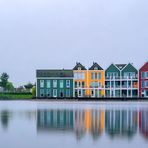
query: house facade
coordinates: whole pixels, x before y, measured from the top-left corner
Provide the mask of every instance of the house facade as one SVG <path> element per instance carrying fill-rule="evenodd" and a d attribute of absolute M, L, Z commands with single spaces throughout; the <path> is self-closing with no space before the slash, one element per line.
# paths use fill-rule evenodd
<path fill-rule="evenodd" d="M 133 66 L 134 65 L 130 63 L 128 64 L 112 64 L 106 69 L 105 74 L 105 93 L 106 97 L 138 97 L 138 70 Z"/>
<path fill-rule="evenodd" d="M 139 73 L 139 96 L 142 97 L 148 97 L 148 62 L 147 62 L 140 68 Z"/>
<path fill-rule="evenodd" d="M 96 98 L 100 97 L 104 97 L 105 95 L 104 89 L 105 87 L 105 73 L 102 67 L 96 63 L 94 62 L 92 66 L 89 69 L 87 73 L 88 80 L 87 84 L 88 90 L 88 96 L 92 97 L 96 97 Z"/>
<path fill-rule="evenodd" d="M 87 74 L 87 70 L 82 64 L 77 62 L 75 67 L 73 68 L 74 78 L 74 96 L 77 97 L 86 97 L 88 95 L 87 80 L 88 82 Z"/>
<path fill-rule="evenodd" d="M 36 73 L 36 79 L 37 77 L 36 84 L 36 96 L 42 98 L 42 97 L 53 98 L 69 98 L 73 97 L 73 70 L 67 70 L 61 69 L 63 70 L 37 70 Z"/>
<path fill-rule="evenodd" d="M 97 98 L 106 96 L 105 95 L 104 89 L 105 79 L 105 73 L 103 69 L 98 64 L 94 62 L 92 66 L 87 70 L 81 63 L 76 63 L 76 65 L 73 69 L 74 75 L 74 96 L 77 97 L 92 97 Z"/>

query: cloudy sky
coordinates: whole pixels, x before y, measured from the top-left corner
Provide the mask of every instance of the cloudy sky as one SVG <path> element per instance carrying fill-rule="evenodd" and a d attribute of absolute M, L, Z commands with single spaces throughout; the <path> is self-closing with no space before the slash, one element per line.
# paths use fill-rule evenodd
<path fill-rule="evenodd" d="M 98 62 L 105 69 L 111 63 L 127 63 L 132 62 L 138 68 L 148 60 L 148 0 L 0 0 L 0 73 L 7 72 L 10 76 L 10 80 L 17 86 L 29 82 L 35 82 L 35 69 L 56 68 L 70 68 L 74 67 L 76 61 L 82 62 L 86 67 L 90 67 L 93 61 Z"/>

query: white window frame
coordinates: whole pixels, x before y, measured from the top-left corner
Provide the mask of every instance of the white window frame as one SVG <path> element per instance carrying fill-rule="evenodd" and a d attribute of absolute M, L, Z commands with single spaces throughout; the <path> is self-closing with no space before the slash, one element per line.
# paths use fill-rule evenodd
<path fill-rule="evenodd" d="M 57 80 L 53 80 L 53 88 L 57 88 Z"/>
<path fill-rule="evenodd" d="M 44 88 L 44 80 L 40 80 L 40 88 Z"/>

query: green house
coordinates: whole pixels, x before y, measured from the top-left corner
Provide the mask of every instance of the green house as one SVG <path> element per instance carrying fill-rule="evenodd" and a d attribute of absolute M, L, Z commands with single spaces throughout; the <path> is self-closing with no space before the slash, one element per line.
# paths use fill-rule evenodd
<path fill-rule="evenodd" d="M 133 66 L 134 65 L 130 63 L 128 64 L 112 64 L 106 69 L 105 74 L 105 93 L 106 97 L 138 97 L 138 70 Z"/>
<path fill-rule="evenodd" d="M 61 69 L 63 70 L 37 70 L 36 73 L 36 97 L 41 98 L 72 98 L 73 96 L 73 70 L 67 70 Z"/>

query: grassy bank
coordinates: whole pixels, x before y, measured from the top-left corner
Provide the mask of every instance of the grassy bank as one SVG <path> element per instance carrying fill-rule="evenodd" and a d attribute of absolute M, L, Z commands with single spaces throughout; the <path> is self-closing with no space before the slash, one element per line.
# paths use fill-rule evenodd
<path fill-rule="evenodd" d="M 32 99 L 33 95 L 30 93 L 0 93 L 0 100 L 14 100 L 19 99 L 17 100 L 22 99 Z"/>

